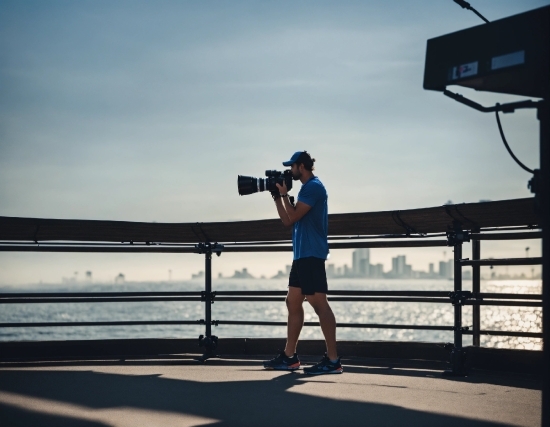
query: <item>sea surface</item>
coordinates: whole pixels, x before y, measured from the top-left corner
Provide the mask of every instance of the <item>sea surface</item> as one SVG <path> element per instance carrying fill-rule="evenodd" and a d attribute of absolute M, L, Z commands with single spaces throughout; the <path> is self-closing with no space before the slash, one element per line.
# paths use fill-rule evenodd
<path fill-rule="evenodd" d="M 204 319 L 204 304 L 200 302 L 113 302 L 109 303 L 5 304 L 0 306 L 0 323 L 13 322 L 57 322 L 147 320 L 193 320 Z M 160 326 L 125 326 L 0 328 L 0 341 L 108 339 L 117 338 L 195 338 L 204 333 L 204 325 Z M 338 323 L 373 323 L 439 325 L 452 326 L 454 317 L 451 304 L 392 302 L 331 302 Z M 202 279 L 183 282 L 142 282 L 118 284 L 81 283 L 57 285 L 49 284 L 0 287 L 0 292 L 112 292 L 135 291 L 200 291 L 205 288 Z M 481 329 L 541 332 L 541 308 L 481 306 Z M 212 319 L 220 320 L 286 321 L 287 312 L 284 302 L 217 302 L 212 305 Z M 453 281 L 447 280 L 331 279 L 328 288 L 335 290 L 392 290 L 453 291 Z M 342 328 L 337 330 L 338 340 L 369 340 L 453 342 L 453 333 L 444 331 Z M 239 337 L 285 337 L 286 328 L 282 326 L 222 326 L 212 327 L 212 333 L 220 338 Z M 286 290 L 287 280 L 213 279 L 213 290 Z M 481 282 L 481 292 L 541 294 L 541 280 L 492 280 Z M 535 338 L 501 337 L 482 335 L 481 346 L 490 347 L 541 350 L 543 340 Z M 322 339 L 320 327 L 304 327 L 300 338 L 309 339 Z M 472 307 L 467 305 L 463 309 L 463 326 L 472 326 Z M 306 321 L 318 321 L 308 302 L 304 303 Z M 464 345 L 471 344 L 471 336 L 464 336 Z M 469 289 L 470 283 L 465 281 L 464 290 Z"/>

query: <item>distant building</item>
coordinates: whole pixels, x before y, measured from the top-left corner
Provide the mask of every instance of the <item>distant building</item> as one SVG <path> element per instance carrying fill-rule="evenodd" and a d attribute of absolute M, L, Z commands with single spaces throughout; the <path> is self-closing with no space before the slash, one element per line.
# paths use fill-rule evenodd
<path fill-rule="evenodd" d="M 289 277 L 281 270 L 279 270 L 277 274 L 274 276 L 270 278 L 272 279 L 281 279 Z"/>
<path fill-rule="evenodd" d="M 368 277 L 370 272 L 369 273 L 370 261 L 370 252 L 369 248 L 361 248 L 353 251 L 352 258 L 352 270 L 353 276 L 358 277 Z"/>
<path fill-rule="evenodd" d="M 448 278 L 447 265 L 448 265 L 446 261 L 440 261 L 439 264 L 439 276 L 441 276 L 443 278 Z"/>
<path fill-rule="evenodd" d="M 452 260 L 444 261 L 440 261 L 439 264 L 439 276 L 443 278 L 452 279 L 454 276 L 454 260 L 450 259 Z"/>
<path fill-rule="evenodd" d="M 407 264 L 406 263 L 406 255 L 399 255 L 396 257 L 392 258 L 392 267 L 391 274 L 393 277 L 410 278 L 412 275 L 412 266 Z"/>
<path fill-rule="evenodd" d="M 192 274 L 192 279 L 196 279 L 204 277 L 204 271 L 200 270 L 202 271 L 200 271 L 196 274 Z"/>
<path fill-rule="evenodd" d="M 333 278 L 336 276 L 335 265 L 333 264 L 328 264 L 327 267 L 326 273 L 328 278 Z"/>
<path fill-rule="evenodd" d="M 234 275 L 230 278 L 237 279 L 251 279 L 255 278 L 247 271 L 247 268 L 243 268 L 242 271 L 235 270 Z"/>
<path fill-rule="evenodd" d="M 115 284 L 123 284 L 125 282 L 125 278 L 124 274 L 120 273 L 115 277 Z"/>
<path fill-rule="evenodd" d="M 435 274 L 434 267 L 434 263 L 429 263 L 429 273 L 430 275 L 434 275 Z"/>
<path fill-rule="evenodd" d="M 85 279 L 88 283 L 92 282 L 92 272 L 90 271 L 86 271 L 85 275 Z"/>
<path fill-rule="evenodd" d="M 379 263 L 378 264 L 372 265 L 370 267 L 370 277 L 376 278 L 380 278 L 384 276 L 384 268 L 383 264 Z"/>
<path fill-rule="evenodd" d="M 344 264 L 343 269 L 343 275 L 346 277 L 350 277 L 354 274 L 352 274 L 352 269 L 346 264 Z"/>
<path fill-rule="evenodd" d="M 452 259 L 448 261 L 448 265 L 447 269 L 449 273 L 449 278 L 454 278 L 454 260 Z"/>

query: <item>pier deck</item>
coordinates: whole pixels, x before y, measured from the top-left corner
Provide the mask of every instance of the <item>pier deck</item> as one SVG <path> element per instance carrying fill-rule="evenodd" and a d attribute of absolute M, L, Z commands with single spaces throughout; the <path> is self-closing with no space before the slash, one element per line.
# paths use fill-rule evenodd
<path fill-rule="evenodd" d="M 422 361 L 352 358 L 343 360 L 345 371 L 343 375 L 307 376 L 300 371 L 293 373 L 263 370 L 260 363 L 263 356 L 243 356 L 212 359 L 203 364 L 193 361 L 189 355 L 153 359 L 34 362 L 0 363 L 0 418 L 2 426 L 197 426 L 377 426 L 540 426 L 542 379 L 534 375 L 475 370 L 467 378 L 448 378 L 441 375 L 444 364 Z M 315 357 L 306 357 L 301 360 L 308 364 L 316 361 Z"/>

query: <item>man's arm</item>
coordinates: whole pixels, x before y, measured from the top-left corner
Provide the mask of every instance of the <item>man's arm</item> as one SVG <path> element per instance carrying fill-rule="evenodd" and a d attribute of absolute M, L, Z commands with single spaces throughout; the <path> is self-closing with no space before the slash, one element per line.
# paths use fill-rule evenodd
<path fill-rule="evenodd" d="M 287 197 L 281 197 L 275 200 L 276 205 L 279 216 L 285 226 L 290 226 L 301 219 L 312 207 L 302 202 L 298 202 L 295 207 L 291 205 Z"/>
<path fill-rule="evenodd" d="M 275 200 L 278 213 L 280 218 L 285 226 L 290 226 L 301 219 L 312 207 L 300 201 L 293 207 L 289 200 L 288 196 L 283 196 Z M 287 190 L 286 185 L 284 182 L 283 185 L 276 184 L 279 189 L 280 193 L 287 195 Z"/>

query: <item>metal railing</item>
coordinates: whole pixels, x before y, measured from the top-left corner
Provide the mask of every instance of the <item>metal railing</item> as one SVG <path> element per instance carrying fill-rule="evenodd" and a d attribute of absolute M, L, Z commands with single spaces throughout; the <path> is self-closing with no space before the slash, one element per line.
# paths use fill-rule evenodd
<path fill-rule="evenodd" d="M 463 375 L 465 371 L 464 362 L 465 358 L 462 341 L 464 335 L 473 335 L 473 346 L 480 346 L 480 335 L 543 338 L 543 332 L 480 330 L 480 306 L 542 307 L 542 294 L 480 293 L 480 266 L 523 265 L 540 265 L 543 258 L 497 259 L 480 259 L 480 241 L 485 240 L 541 239 L 541 233 L 525 227 L 464 230 L 457 223 L 455 229 L 446 233 L 447 240 L 433 238 L 443 235 L 406 236 L 419 238 L 404 240 L 394 240 L 405 236 L 401 235 L 338 237 L 339 242 L 330 241 L 330 249 L 392 247 L 429 247 L 452 246 L 454 250 L 454 288 L 453 292 L 439 291 L 372 291 L 342 290 L 328 291 L 331 302 L 383 302 L 452 304 L 454 308 L 454 323 L 447 326 L 408 324 L 338 323 L 337 328 L 403 329 L 441 331 L 454 331 L 454 343 L 450 348 L 452 369 L 448 372 L 453 375 Z M 10 322 L 0 323 L 0 328 L 100 326 L 169 325 L 205 325 L 205 334 L 198 338 L 206 350 L 203 360 L 213 355 L 217 344 L 217 337 L 212 335 L 212 326 L 228 325 L 285 326 L 286 322 L 266 321 L 216 320 L 212 318 L 212 305 L 214 301 L 235 302 L 239 301 L 260 302 L 284 301 L 287 291 L 212 291 L 212 254 L 224 252 L 268 252 L 293 250 L 287 242 L 273 242 L 231 243 L 223 245 L 207 242 L 194 245 L 166 244 L 162 245 L 140 244 L 93 243 L 81 242 L 72 243 L 56 242 L 48 243 L 0 242 L 1 250 L 53 252 L 120 252 L 135 253 L 148 252 L 199 253 L 205 255 L 205 291 L 195 292 L 78 292 L 0 293 L 0 304 L 73 303 L 82 303 L 195 301 L 204 303 L 205 315 L 203 319 L 191 320 L 171 320 L 63 322 Z M 472 267 L 472 291 L 462 289 L 462 271 L 464 267 Z M 462 326 L 462 306 L 472 306 L 472 329 Z M 462 244 L 472 240 L 472 259 L 462 259 Z M 305 322 L 304 326 L 317 326 L 318 322 Z"/>

